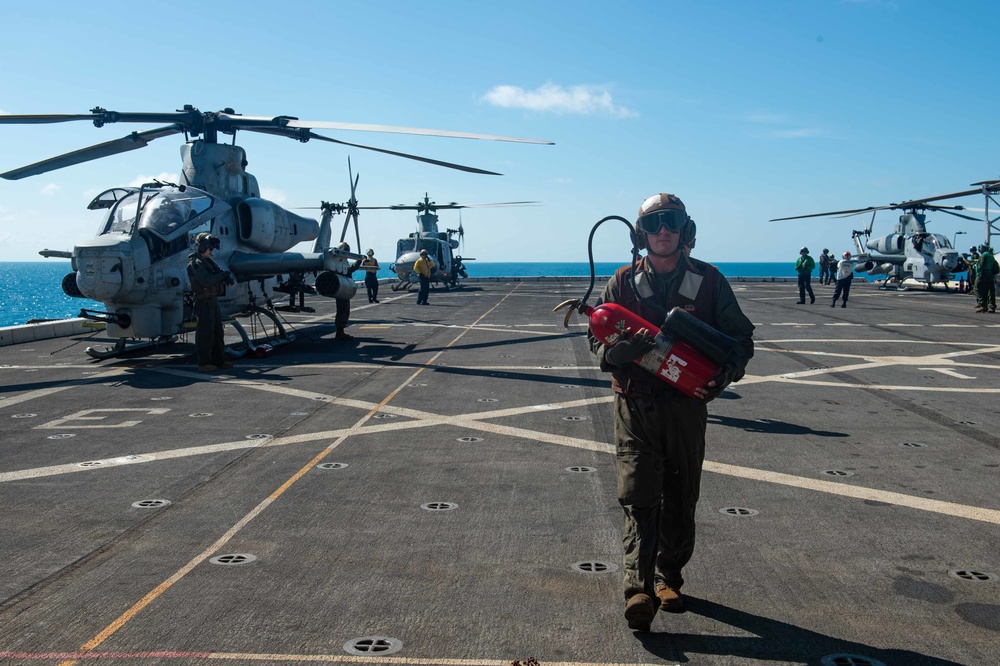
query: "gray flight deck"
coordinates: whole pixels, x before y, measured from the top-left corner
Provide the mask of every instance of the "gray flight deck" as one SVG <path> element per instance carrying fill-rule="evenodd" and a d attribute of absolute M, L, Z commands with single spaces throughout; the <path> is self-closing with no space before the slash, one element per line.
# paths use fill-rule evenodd
<path fill-rule="evenodd" d="M 313 298 L 317 313 L 283 314 L 299 338 L 268 357 L 240 359 L 231 371 L 201 375 L 193 364 L 193 338 L 149 352 L 98 362 L 83 354 L 100 336 L 77 335 L 0 347 L 0 664 L 179 666 L 389 663 L 402 665 L 623 664 L 898 666 L 1000 664 L 1000 315 L 976 314 L 972 297 L 937 291 L 889 292 L 858 282 L 847 309 L 827 307 L 832 287 L 816 287 L 816 305 L 797 305 L 794 283 L 732 282 L 753 323 L 757 350 L 746 377 L 710 406 L 707 459 L 698 514 L 699 544 L 686 573 L 687 613 L 657 615 L 650 634 L 631 633 L 622 617 L 620 511 L 616 498 L 609 377 L 595 367 L 578 314 L 567 331 L 552 306 L 584 293 L 585 281 L 474 281 L 453 292 L 432 291 L 429 307 L 415 306 L 415 294 L 382 290 L 382 304 L 354 300 L 350 342 L 334 341 L 333 301 Z"/>

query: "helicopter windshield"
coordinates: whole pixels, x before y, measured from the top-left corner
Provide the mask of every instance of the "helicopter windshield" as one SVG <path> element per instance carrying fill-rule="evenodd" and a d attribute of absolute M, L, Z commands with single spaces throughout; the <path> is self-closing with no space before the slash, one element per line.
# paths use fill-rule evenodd
<path fill-rule="evenodd" d="M 169 238 L 201 214 L 212 207 L 213 199 L 204 193 L 188 190 L 184 192 L 173 190 L 155 190 L 136 191 L 124 197 L 111 208 L 101 230 L 100 234 L 130 234 L 135 228 L 136 213 L 141 210 L 138 227 L 148 230 L 165 239 Z"/>
<path fill-rule="evenodd" d="M 182 191 L 164 191 L 144 203 L 140 220 L 140 228 L 147 229 L 166 239 L 172 236 L 187 223 L 212 207 L 213 201 L 210 196 L 190 190 Z"/>

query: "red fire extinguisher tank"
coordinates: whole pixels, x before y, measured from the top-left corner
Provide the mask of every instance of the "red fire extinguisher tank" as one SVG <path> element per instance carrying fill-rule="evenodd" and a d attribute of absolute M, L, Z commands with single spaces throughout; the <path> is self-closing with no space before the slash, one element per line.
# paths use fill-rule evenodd
<path fill-rule="evenodd" d="M 635 363 L 692 398 L 696 389 L 704 387 L 719 371 L 717 366 L 683 341 L 669 338 L 661 331 L 655 335 L 656 346 Z M 627 332 L 633 334 L 644 328 L 652 332 L 660 329 L 631 311 L 615 303 L 603 303 L 596 307 L 586 306 L 583 312 L 589 319 L 591 332 L 606 346 L 613 347 Z"/>

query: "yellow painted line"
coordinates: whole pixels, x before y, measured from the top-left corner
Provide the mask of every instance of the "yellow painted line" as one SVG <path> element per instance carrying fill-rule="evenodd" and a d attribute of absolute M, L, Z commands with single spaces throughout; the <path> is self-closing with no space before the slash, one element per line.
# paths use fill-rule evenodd
<path fill-rule="evenodd" d="M 457 336 L 381 401 L 352 426 L 347 433 L 336 439 L 234 525 L 214 543 L 196 556 L 174 574 L 148 593 L 95 636 L 81 646 L 80 652 L 88 652 L 94 650 L 131 620 L 179 580 L 231 540 L 239 531 L 267 508 L 303 476 L 310 471 L 352 434 L 359 432 L 365 423 L 442 354 L 461 339 L 471 329 L 467 328 Z M 481 321 L 506 300 L 506 296 L 474 322 Z M 78 660 L 64 660 L 58 666 L 73 666 Z"/>
<path fill-rule="evenodd" d="M 1000 510 L 984 508 L 931 499 L 835 482 L 796 476 L 787 474 L 720 463 L 706 460 L 703 466 L 703 470 L 724 475 L 771 483 L 859 499 L 871 500 L 957 517 L 1000 525 Z"/>

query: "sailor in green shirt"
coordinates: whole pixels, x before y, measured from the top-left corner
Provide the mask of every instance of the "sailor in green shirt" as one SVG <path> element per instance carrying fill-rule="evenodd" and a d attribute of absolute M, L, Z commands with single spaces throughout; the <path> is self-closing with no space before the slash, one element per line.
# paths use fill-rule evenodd
<path fill-rule="evenodd" d="M 800 248 L 800 255 L 795 264 L 795 269 L 798 275 L 798 279 L 799 299 L 796 304 L 805 304 L 805 293 L 808 292 L 810 299 L 810 304 L 815 304 L 815 297 L 811 285 L 811 274 L 815 266 L 815 261 L 808 253 L 809 251 L 807 247 Z"/>

